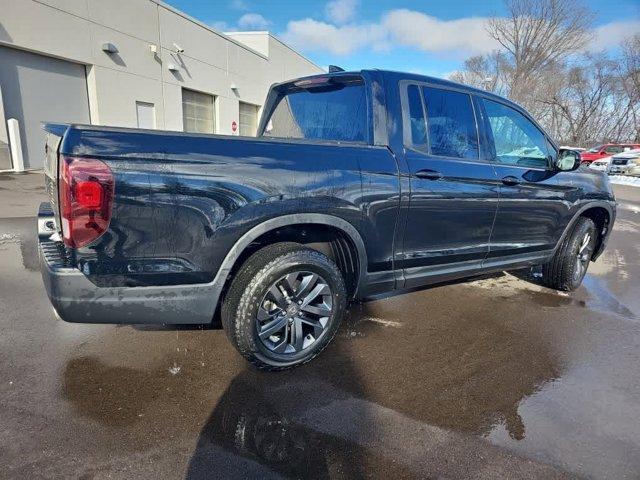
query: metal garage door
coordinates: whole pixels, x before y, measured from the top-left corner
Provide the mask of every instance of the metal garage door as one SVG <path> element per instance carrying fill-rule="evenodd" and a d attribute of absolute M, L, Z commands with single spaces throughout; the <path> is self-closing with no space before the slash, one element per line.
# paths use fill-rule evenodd
<path fill-rule="evenodd" d="M 43 166 L 44 134 L 39 123 L 44 121 L 90 123 L 85 66 L 28 52 L 0 46 L 0 83 L 6 119 L 15 118 L 19 121 L 25 168 L 39 168 Z"/>

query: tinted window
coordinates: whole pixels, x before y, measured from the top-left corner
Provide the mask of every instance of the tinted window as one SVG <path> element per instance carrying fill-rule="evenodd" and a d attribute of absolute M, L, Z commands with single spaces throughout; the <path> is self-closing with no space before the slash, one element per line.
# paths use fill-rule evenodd
<path fill-rule="evenodd" d="M 412 145 L 419 148 L 424 146 L 426 149 L 427 141 L 426 123 L 425 119 L 419 86 L 413 85 L 409 85 L 407 90 L 409 115 L 411 134 L 411 141 Z"/>
<path fill-rule="evenodd" d="M 482 98 L 483 105 L 486 111 L 492 133 L 495 146 L 495 159 L 498 163 L 535 168 L 548 168 L 546 139 L 542 132 L 526 117 L 515 110 L 503 104 Z"/>
<path fill-rule="evenodd" d="M 618 146 L 610 146 L 605 149 L 605 153 L 610 154 L 621 153 L 623 150 L 623 148 Z"/>
<path fill-rule="evenodd" d="M 423 91 L 427 113 L 428 125 L 428 134 L 431 154 L 441 156 L 478 159 L 478 144 L 477 133 L 471 98 L 468 94 L 451 91 L 425 87 Z"/>
<path fill-rule="evenodd" d="M 263 135 L 269 137 L 341 141 L 364 142 L 367 138 L 366 132 L 367 120 L 366 93 L 362 80 L 352 80 L 346 82 L 326 84 L 307 88 L 294 88 L 281 95 L 266 125 Z"/>

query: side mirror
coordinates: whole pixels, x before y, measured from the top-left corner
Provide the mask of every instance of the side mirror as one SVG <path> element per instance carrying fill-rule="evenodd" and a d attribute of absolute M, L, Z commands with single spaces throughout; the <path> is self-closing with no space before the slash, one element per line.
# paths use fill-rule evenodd
<path fill-rule="evenodd" d="M 579 168 L 581 163 L 581 158 L 579 152 L 568 150 L 562 150 L 559 154 L 556 160 L 555 165 L 557 170 L 562 171 L 571 171 L 575 170 Z"/>

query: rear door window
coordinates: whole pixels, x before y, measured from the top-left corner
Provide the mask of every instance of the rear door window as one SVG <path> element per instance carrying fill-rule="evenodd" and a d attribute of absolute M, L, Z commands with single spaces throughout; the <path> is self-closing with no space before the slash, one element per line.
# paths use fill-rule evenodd
<path fill-rule="evenodd" d="M 476 123 L 470 95 L 455 91 L 424 87 L 423 92 L 427 115 L 428 131 L 431 155 L 470 159 L 478 159 L 479 153 Z"/>
<path fill-rule="evenodd" d="M 490 127 L 495 147 L 495 161 L 500 164 L 533 168 L 548 168 L 549 164 L 546 137 L 533 123 L 518 111 L 501 103 L 482 98 L 481 102 L 484 106 Z"/>
<path fill-rule="evenodd" d="M 366 142 L 368 138 L 368 126 L 367 97 L 364 83 L 361 77 L 327 77 L 326 80 L 315 83 L 307 83 L 303 80 L 286 87 L 280 94 L 265 125 L 263 136 L 293 139 L 302 139 L 353 142 Z"/>
<path fill-rule="evenodd" d="M 419 150 L 424 150 L 434 156 L 469 159 L 479 159 L 478 137 L 474 112 L 470 95 L 456 91 L 409 84 L 407 88 L 407 101 L 405 119 L 407 132 L 406 137 L 410 142 L 411 146 Z"/>

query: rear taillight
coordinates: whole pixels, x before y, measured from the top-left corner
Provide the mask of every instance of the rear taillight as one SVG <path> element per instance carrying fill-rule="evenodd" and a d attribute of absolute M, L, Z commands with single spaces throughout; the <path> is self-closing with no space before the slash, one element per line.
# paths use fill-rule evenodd
<path fill-rule="evenodd" d="M 107 229 L 110 223 L 114 192 L 114 179 L 111 171 L 105 163 L 95 159 L 68 157 L 61 156 L 59 164 L 60 166 L 59 179 L 60 213 L 62 226 L 63 240 L 66 245 L 73 248 L 77 248 L 87 245 L 102 235 Z"/>

